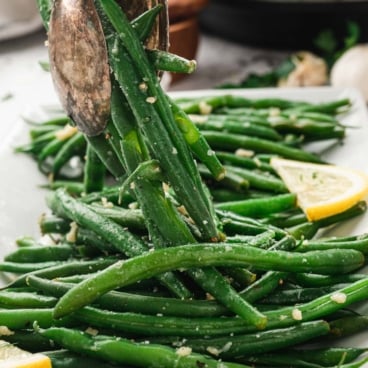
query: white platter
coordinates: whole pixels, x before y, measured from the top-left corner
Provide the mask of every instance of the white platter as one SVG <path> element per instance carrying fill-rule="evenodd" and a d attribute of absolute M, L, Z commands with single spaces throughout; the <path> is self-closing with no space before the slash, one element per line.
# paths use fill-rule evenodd
<path fill-rule="evenodd" d="M 38 186 L 47 182 L 46 178 L 39 172 L 34 161 L 26 155 L 20 154 L 14 154 L 13 149 L 18 144 L 27 142 L 28 126 L 20 119 L 7 130 L 6 134 L 0 137 L 0 254 L 1 258 L 15 248 L 15 238 L 25 235 L 39 236 L 37 221 L 42 212 L 46 210 L 45 199 L 46 191 Z M 350 113 L 342 116 L 342 121 L 353 128 L 348 129 L 346 138 L 343 144 L 335 145 L 326 149 L 325 145 L 312 146 L 311 150 L 324 150 L 323 157 L 329 162 L 358 169 L 368 173 L 368 117 L 367 108 L 361 95 L 355 89 L 339 89 L 327 87 L 321 88 L 279 89 L 218 90 L 203 90 L 174 92 L 170 94 L 174 97 L 214 95 L 228 93 L 237 94 L 252 98 L 274 97 L 315 102 L 324 102 L 344 98 L 350 98 L 353 105 Z M 359 234 L 368 232 L 368 213 L 329 230 L 328 235 L 338 235 Z M 356 336 L 346 341 L 351 346 L 368 346 L 368 333 Z M 38 106 L 34 106 L 35 111 L 42 114 L 42 109 Z"/>
<path fill-rule="evenodd" d="M 28 126 L 20 117 L 16 122 L 12 122 L 0 138 L 0 256 L 3 256 L 14 247 L 14 238 L 24 235 L 38 236 L 38 229 L 37 220 L 45 208 L 44 198 L 46 191 L 38 186 L 46 183 L 46 178 L 38 171 L 35 163 L 28 156 L 21 154 L 14 154 L 13 148 L 19 144 L 27 142 Z M 368 173 L 368 112 L 364 101 L 359 93 L 354 89 L 343 89 L 327 87 L 317 88 L 275 89 L 209 90 L 203 90 L 172 92 L 173 97 L 191 96 L 218 95 L 226 93 L 238 94 L 252 98 L 276 97 L 314 102 L 322 102 L 334 100 L 341 98 L 350 98 L 353 104 L 350 113 L 342 116 L 342 121 L 353 128 L 348 129 L 346 138 L 343 144 L 335 145 L 326 149 L 326 145 L 319 145 L 310 147 L 311 150 L 324 150 L 323 157 L 329 162 L 358 169 Z M 347 222 L 332 231 L 335 235 L 368 232 L 368 215 Z M 27 110 L 22 114 L 44 120 L 48 114 L 39 106 L 34 106 L 32 111 Z"/>

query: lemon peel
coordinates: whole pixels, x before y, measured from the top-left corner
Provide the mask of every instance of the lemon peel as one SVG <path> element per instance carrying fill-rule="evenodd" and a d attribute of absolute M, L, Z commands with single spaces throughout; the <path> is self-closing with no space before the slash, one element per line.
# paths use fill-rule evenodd
<path fill-rule="evenodd" d="M 363 172 L 349 168 L 336 165 L 326 164 L 318 164 L 286 159 L 276 157 L 271 159 L 271 165 L 282 179 L 290 192 L 297 194 L 297 204 L 305 213 L 309 221 L 314 221 L 340 213 L 350 208 L 360 201 L 363 200 L 368 193 L 368 175 Z"/>
<path fill-rule="evenodd" d="M 45 355 L 38 353 L 34 354 L 27 351 L 21 349 L 3 340 L 0 340 L 0 366 L 3 368 L 52 368 L 51 359 Z"/>

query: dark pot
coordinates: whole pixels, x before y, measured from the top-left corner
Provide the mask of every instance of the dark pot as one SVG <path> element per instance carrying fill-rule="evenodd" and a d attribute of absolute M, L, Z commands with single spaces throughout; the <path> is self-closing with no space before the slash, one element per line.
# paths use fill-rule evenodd
<path fill-rule="evenodd" d="M 347 21 L 354 21 L 360 26 L 361 36 L 360 41 L 368 41 L 368 1 L 297 1 L 293 2 L 289 1 L 235 0 L 212 0 L 210 4 L 202 14 L 201 23 L 204 30 L 216 35 L 238 42 L 256 46 L 286 49 L 313 49 L 315 39 L 320 32 L 327 29 L 331 29 L 338 39 L 342 39 L 346 34 Z"/>

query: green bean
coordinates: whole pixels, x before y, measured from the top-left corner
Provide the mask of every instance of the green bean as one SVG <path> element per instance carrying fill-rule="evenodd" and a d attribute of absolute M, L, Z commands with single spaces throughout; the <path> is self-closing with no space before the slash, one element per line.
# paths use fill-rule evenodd
<path fill-rule="evenodd" d="M 296 122 L 282 119 L 278 120 L 272 120 L 271 126 L 278 132 L 283 135 L 290 134 L 296 134 L 303 135 L 303 141 L 311 141 L 333 139 L 343 139 L 345 136 L 346 129 L 334 123 L 322 122 L 317 122 L 306 119 L 301 119 Z"/>
<path fill-rule="evenodd" d="M 69 141 L 72 137 L 78 133 L 79 132 L 74 132 L 70 135 L 62 136 L 58 136 L 58 135 L 54 133 L 55 138 L 48 142 L 41 150 L 41 151 L 38 155 L 38 159 L 39 161 L 43 161 L 48 157 L 52 156 L 59 152 L 65 143 Z"/>
<path fill-rule="evenodd" d="M 224 325 L 222 319 L 226 317 L 200 317 L 196 318 L 172 316 L 154 315 L 145 315 L 140 313 L 126 312 L 115 312 L 104 310 L 94 307 L 88 306 L 77 311 L 72 315 L 78 322 L 87 324 L 89 323 L 96 328 L 112 329 L 137 336 L 175 336 L 186 337 L 195 336 L 200 337 L 211 336 L 219 336 L 231 333 L 231 326 L 228 328 Z"/>
<path fill-rule="evenodd" d="M 228 281 L 214 268 L 197 268 L 193 270 L 191 269 L 187 271 L 192 278 L 197 281 L 204 290 L 211 293 L 210 295 L 223 304 L 230 310 L 232 311 L 250 324 L 255 326 L 259 329 L 265 328 L 267 321 L 266 317 L 259 311 L 244 299 L 230 286 Z M 197 262 L 197 267 L 200 267 Z"/>
<path fill-rule="evenodd" d="M 102 203 L 106 201 L 115 204 L 119 204 L 123 206 L 129 205 L 131 203 L 135 201 L 134 196 L 129 192 L 120 193 L 120 185 L 111 186 L 105 187 L 102 191 L 90 193 L 82 196 L 78 199 L 82 202 L 88 204 L 95 202 L 99 202 Z"/>
<path fill-rule="evenodd" d="M 303 322 L 312 321 L 331 314 L 359 301 L 366 300 L 367 296 L 368 280 L 366 279 L 347 286 L 340 290 L 341 295 L 345 294 L 347 298 L 344 302 L 335 300 L 336 292 L 322 296 L 310 302 L 295 306 L 285 307 L 264 312 L 268 319 L 267 329 L 281 328 L 300 324 L 299 316 Z M 218 334 L 220 328 L 225 336 L 228 333 L 234 334 L 247 333 L 256 331 L 256 327 L 245 323 L 240 318 L 224 317 L 218 319 L 214 318 L 210 319 L 204 319 L 199 318 L 194 321 L 197 329 L 205 328 L 207 333 L 213 329 L 214 334 Z M 353 325 L 359 328 L 359 322 Z M 162 324 L 166 317 L 162 317 Z"/>
<path fill-rule="evenodd" d="M 65 261 L 69 259 L 73 256 L 73 250 L 71 246 L 66 244 L 61 244 L 59 245 L 52 245 L 48 246 L 44 245 L 20 248 L 11 253 L 4 257 L 5 262 L 31 263 L 34 262 L 44 262 L 61 261 Z"/>
<path fill-rule="evenodd" d="M 141 42 L 144 43 L 150 35 L 153 29 L 158 16 L 163 10 L 162 4 L 157 4 L 136 17 L 136 18 L 132 20 L 131 24 Z"/>
<path fill-rule="evenodd" d="M 57 266 L 61 264 L 61 262 L 54 261 L 46 262 L 29 263 L 19 262 L 10 262 L 2 261 L 4 262 L 0 262 L 0 271 L 6 272 L 19 273 L 31 272 L 34 271 L 41 270 L 48 267 Z"/>
<path fill-rule="evenodd" d="M 236 201 L 219 203 L 215 205 L 216 209 L 224 211 L 230 211 L 240 215 L 245 216 L 260 218 L 276 212 L 279 212 L 289 210 L 296 207 L 296 195 L 291 193 L 286 194 L 281 194 L 274 196 L 271 198 L 255 198 Z"/>
<path fill-rule="evenodd" d="M 0 291 L 0 307 L 9 309 L 16 308 L 47 308 L 52 307 L 56 304 L 57 300 L 56 298 L 48 296 L 40 295 L 30 292 L 15 292 L 4 290 L 6 291 Z"/>
<path fill-rule="evenodd" d="M 211 148 L 198 129 L 189 117 L 172 101 L 170 101 L 172 112 L 173 110 L 174 117 L 180 129 L 183 134 L 186 141 L 193 152 L 199 159 L 208 169 L 216 180 L 222 180 L 225 174 L 225 170 L 221 163 L 218 159 L 215 153 Z"/>
<path fill-rule="evenodd" d="M 338 119 L 332 114 L 320 112 L 312 111 L 299 112 L 295 110 L 293 111 L 282 111 L 279 115 L 284 116 L 290 119 L 304 119 L 302 118 L 313 120 L 317 122 L 326 122 L 333 123 L 337 125 L 341 124 L 340 123 Z"/>
<path fill-rule="evenodd" d="M 23 308 L 19 309 L 0 309 L 0 325 L 5 326 L 11 330 L 19 330 L 30 329 L 33 325 L 36 320 L 39 326 L 47 328 L 53 326 L 68 326 L 72 325 L 72 319 L 68 317 L 62 319 L 56 320 L 54 319 L 52 314 L 53 310 L 52 308 Z"/>
<path fill-rule="evenodd" d="M 70 229 L 71 223 L 70 221 L 63 218 L 58 217 L 58 216 L 42 214 L 39 220 L 39 224 L 41 232 L 43 235 L 52 233 L 57 234 L 66 234 Z"/>
<path fill-rule="evenodd" d="M 90 145 L 87 145 L 86 158 L 84 170 L 84 192 L 86 193 L 97 192 L 102 190 L 104 186 L 105 175 L 106 169 L 105 167 L 94 150 Z"/>
<path fill-rule="evenodd" d="M 340 290 L 344 286 L 338 283 L 337 285 L 321 287 L 303 288 L 296 288 L 294 287 L 289 289 L 287 288 L 274 291 L 273 293 L 268 295 L 262 299 L 257 302 L 261 304 L 280 305 L 292 305 L 300 303 L 304 303 L 329 293 Z"/>
<path fill-rule="evenodd" d="M 266 249 L 270 247 L 274 243 L 275 235 L 276 235 L 274 231 L 270 229 L 262 232 L 259 234 L 253 236 L 245 235 L 240 235 L 229 237 L 226 238 L 226 242 L 233 243 L 245 243 L 250 246 L 253 246 L 262 248 Z"/>
<path fill-rule="evenodd" d="M 31 140 L 32 141 L 43 135 L 47 133 L 54 132 L 54 133 L 60 129 L 60 126 L 55 124 L 56 125 L 39 125 L 31 129 L 30 130 L 29 132 Z"/>
<path fill-rule="evenodd" d="M 33 330 L 32 326 L 29 327 L 31 328 L 22 330 L 12 331 L 12 334 L 2 334 L 1 339 L 15 345 L 21 349 L 34 353 L 38 353 L 43 350 L 48 350 L 57 348 L 53 342 L 44 338 Z"/>
<path fill-rule="evenodd" d="M 51 199 L 49 198 L 51 206 L 56 212 L 60 207 L 62 212 L 66 214 L 77 223 L 86 228 L 93 231 L 107 242 L 114 246 L 116 250 L 125 254 L 131 257 L 148 251 L 148 246 L 137 237 L 123 228 L 112 220 L 99 214 L 86 205 L 81 203 L 69 196 L 66 192 L 59 188 L 54 194 Z M 161 276 L 158 276 L 161 282 L 164 282 L 166 286 L 171 288 L 172 291 L 182 294 L 185 290 L 177 283 L 170 273 L 167 273 Z M 168 278 L 171 282 L 166 282 Z"/>
<path fill-rule="evenodd" d="M 264 274 L 257 280 L 239 293 L 243 297 L 252 303 L 266 296 L 275 290 L 283 281 L 288 274 L 289 273 L 283 272 L 269 271 Z"/>
<path fill-rule="evenodd" d="M 229 211 L 217 210 L 217 213 L 221 220 L 222 225 L 224 230 L 227 235 L 235 235 L 239 234 L 246 235 L 256 235 L 264 232 L 270 230 L 274 231 L 275 235 L 275 239 L 279 240 L 283 238 L 287 235 L 287 232 L 279 228 L 275 227 L 271 225 L 266 225 L 255 219 L 237 214 L 233 212 Z"/>
<path fill-rule="evenodd" d="M 186 339 L 185 346 L 191 347 L 195 352 L 206 353 L 226 359 L 238 359 L 246 357 L 252 354 L 257 354 L 272 351 L 305 342 L 314 338 L 326 335 L 329 331 L 329 327 L 328 323 L 322 320 L 310 322 L 305 322 L 298 325 L 286 328 L 271 330 L 254 334 L 241 335 L 212 338 L 210 339 Z"/>
<path fill-rule="evenodd" d="M 174 54 L 156 49 L 154 50 L 147 49 L 148 57 L 152 65 L 154 65 L 158 71 L 159 70 L 169 71 L 179 73 L 193 73 L 196 67 L 196 62 L 193 60 L 189 60 Z M 136 32 L 140 40 L 144 43 L 152 31 L 157 17 L 162 10 L 162 6 L 158 4 L 140 15 L 131 22 L 132 27 Z"/>
<path fill-rule="evenodd" d="M 94 272 L 105 268 L 113 263 L 118 259 L 111 257 L 109 258 L 99 259 L 95 259 L 91 261 L 79 261 L 57 262 L 39 263 L 35 264 L 33 263 L 27 266 L 27 264 L 10 263 L 4 264 L 0 263 L 0 269 L 3 271 L 19 273 L 25 273 L 12 282 L 9 286 L 17 287 L 26 285 L 26 279 L 30 274 L 47 278 L 52 278 L 73 275 L 77 273 L 81 274 Z"/>
<path fill-rule="evenodd" d="M 113 245 L 106 241 L 101 237 L 97 235 L 94 231 L 80 227 L 79 227 L 76 233 L 75 245 L 76 244 L 85 244 L 91 247 L 93 247 L 101 251 L 102 253 L 107 254 L 114 254 L 116 253 L 116 249 Z"/>
<path fill-rule="evenodd" d="M 78 196 L 82 194 L 84 190 L 84 186 L 82 182 L 78 181 L 64 180 L 54 180 L 45 185 L 41 186 L 42 187 L 48 188 L 52 190 L 55 190 L 59 188 L 64 188 L 69 194 L 74 195 L 78 195 Z"/>
<path fill-rule="evenodd" d="M 176 192 L 180 191 L 179 196 L 189 214 L 202 233 L 202 237 L 216 240 L 220 235 L 217 231 L 212 211 L 212 207 L 203 187 L 196 168 L 197 167 L 193 167 L 193 159 L 188 157 L 187 148 L 182 147 L 183 142 L 178 141 L 177 133 L 173 132 L 177 127 L 165 126 L 168 129 L 161 131 L 156 129 L 161 128 L 161 124 L 150 124 L 144 123 L 147 116 L 155 117 L 155 110 L 149 108 L 149 104 L 144 100 L 142 102 L 142 92 L 135 88 L 130 88 L 126 91 L 126 98 L 130 101 L 133 111 L 136 115 L 136 119 L 142 130 L 147 135 L 149 144 L 152 146 L 152 150 L 157 154 L 159 149 L 165 151 L 160 153 L 159 160 L 165 174 L 170 173 L 169 181 L 175 189 Z M 192 277 L 204 287 L 209 292 L 237 313 L 244 313 L 262 321 L 261 316 L 248 305 L 245 301 L 238 297 L 236 293 L 221 276 L 215 269 L 208 269 L 204 271 L 202 270 L 189 271 Z M 120 72 L 116 76 L 123 90 L 129 86 L 137 85 L 136 80 L 126 79 L 132 73 L 122 73 L 126 68 L 121 68 L 121 61 L 129 61 L 129 55 L 123 54 L 116 60 L 119 43 L 114 43 L 113 48 L 111 52 L 113 60 L 118 61 L 115 72 Z M 172 158 L 167 155 L 167 146 L 172 147 L 171 139 L 175 137 L 175 152 Z M 180 232 L 187 237 L 179 236 L 179 244 L 185 242 L 195 240 Z M 165 114 L 171 115 L 166 106 L 161 106 L 161 110 L 165 110 Z M 134 69 L 136 68 L 130 63 L 126 63 L 128 67 Z M 183 154 L 179 155 L 175 153 L 179 148 Z M 182 155 L 184 155 L 181 162 L 175 162 Z M 214 286 L 216 285 L 212 280 L 216 280 L 220 287 Z M 172 137 L 168 136 L 168 132 L 172 132 Z M 183 162 L 187 169 L 183 171 L 183 164 Z M 192 178 L 187 177 L 189 172 Z M 163 93 L 158 89 L 158 94 Z M 170 230 L 175 232 L 175 227 Z M 151 88 L 154 87 L 151 80 Z M 161 98 L 166 100 L 165 95 Z M 155 78 L 154 86 L 157 83 Z M 120 52 L 125 52 L 121 48 Z M 191 179 L 191 182 L 187 182 L 187 180 Z M 170 125 L 172 122 L 166 122 Z M 181 234 L 176 232 L 177 236 Z M 159 119 L 159 115 L 155 118 Z"/>
<path fill-rule="evenodd" d="M 365 201 L 359 201 L 359 202 L 347 210 L 337 214 L 318 220 L 314 222 L 309 222 L 309 221 L 287 228 L 288 233 L 295 237 L 297 239 L 311 239 L 317 233 L 319 229 L 327 227 L 346 220 L 350 219 L 354 217 L 359 216 L 366 212 L 367 208 L 367 205 Z"/>
<path fill-rule="evenodd" d="M 83 134 L 79 132 L 76 133 L 62 145 L 56 154 L 53 161 L 52 168 L 53 175 L 57 175 L 61 169 L 72 157 L 76 156 L 80 156 L 84 154 L 86 145 L 86 142 Z"/>
<path fill-rule="evenodd" d="M 368 277 L 364 274 L 354 273 L 355 274 L 333 275 L 322 275 L 310 273 L 299 273 L 293 275 L 291 280 L 295 280 L 295 282 L 301 286 L 306 287 L 322 287 L 337 284 L 349 283 L 358 281 Z"/>
<path fill-rule="evenodd" d="M 232 190 L 236 192 L 240 192 L 242 193 L 246 192 L 249 187 L 249 181 L 245 178 L 241 176 L 236 173 L 226 170 L 224 176 L 218 184 L 218 186 L 224 187 Z M 206 167 L 202 165 L 198 165 L 198 169 L 202 177 L 206 180 L 211 180 L 214 176 L 208 171 Z"/>
<path fill-rule="evenodd" d="M 153 66 L 158 70 L 167 71 L 177 73 L 183 73 L 190 74 L 194 72 L 196 68 L 196 60 L 188 60 L 184 58 L 174 54 L 168 52 L 157 50 L 147 50 L 148 58 Z"/>
<path fill-rule="evenodd" d="M 219 270 L 233 281 L 231 282 L 236 284 L 238 288 L 242 288 L 248 285 L 253 283 L 256 280 L 257 276 L 256 274 L 244 268 L 234 267 L 224 267 Z"/>
<path fill-rule="evenodd" d="M 113 220 L 119 224 L 132 230 L 145 230 L 146 228 L 143 215 L 141 209 L 126 209 L 121 207 L 115 206 L 108 206 L 106 207 L 100 204 L 93 204 L 89 207 L 99 214 Z"/>
<path fill-rule="evenodd" d="M 336 114 L 342 111 L 346 111 L 347 109 L 351 107 L 351 101 L 347 98 L 341 99 L 329 102 L 313 104 L 307 104 L 296 106 L 290 108 L 285 112 L 292 113 L 296 113 L 303 112 L 301 113 L 310 112 L 316 112 L 328 114 Z"/>
<path fill-rule="evenodd" d="M 344 337 L 352 335 L 358 332 L 365 331 L 368 326 L 368 317 L 364 315 L 356 315 L 350 316 L 340 318 L 329 322 L 330 323 L 331 333 L 332 337 Z"/>
<path fill-rule="evenodd" d="M 105 136 L 101 135 L 92 137 L 85 136 L 88 143 L 92 146 L 96 153 L 107 169 L 115 178 L 119 178 L 123 176 L 125 172 L 117 155 L 108 142 Z"/>
<path fill-rule="evenodd" d="M 193 317 L 203 317 L 220 316 L 228 313 L 227 309 L 221 305 L 213 301 L 195 300 L 184 300 L 173 298 L 159 297 L 148 296 L 123 292 L 112 291 L 103 295 L 96 300 L 96 305 L 102 308 L 118 312 L 129 311 L 146 314 L 172 316 Z M 27 279 L 27 284 L 43 292 L 60 298 L 67 291 L 71 289 L 73 284 L 68 283 L 51 281 L 30 275 Z"/>
<path fill-rule="evenodd" d="M 32 142 L 25 145 L 15 147 L 15 152 L 27 153 L 31 153 L 35 155 L 38 155 L 47 145 L 55 139 L 55 133 L 56 132 L 52 131 L 51 132 L 45 133 L 42 135 L 33 140 L 32 141 Z"/>
<path fill-rule="evenodd" d="M 306 221 L 298 224 L 285 229 L 288 233 L 296 239 L 298 240 L 305 239 L 312 239 L 317 233 L 320 228 L 319 224 L 316 222 L 312 222 Z"/>
<path fill-rule="evenodd" d="M 264 218 L 260 220 L 262 223 L 269 224 L 282 228 L 286 228 L 295 226 L 307 222 L 307 219 L 306 215 L 298 209 L 297 210 L 293 210 L 289 211 L 276 213 Z"/>
<path fill-rule="evenodd" d="M 96 299 L 100 295 L 108 291 L 152 276 L 172 269 L 214 266 L 218 265 L 223 266 L 229 265 L 242 267 L 251 264 L 260 269 L 266 270 L 271 269 L 280 271 L 326 273 L 326 274 L 345 273 L 358 268 L 365 262 L 362 253 L 352 250 L 335 250 L 317 251 L 305 253 L 294 253 L 282 251 L 268 251 L 243 245 L 225 244 L 219 245 L 194 244 L 157 250 L 129 260 L 115 263 L 96 276 L 77 285 L 62 298 L 55 308 L 55 316 L 60 317 L 78 309 Z"/>
<path fill-rule="evenodd" d="M 150 65 L 145 57 L 142 47 L 128 23 L 125 15 L 121 11 L 117 4 L 100 1 L 103 9 L 116 29 L 121 40 L 127 47 L 129 54 L 123 55 L 124 50 L 118 42 L 114 44 L 110 58 L 118 63 L 113 66 L 116 77 L 125 93 L 139 124 L 139 128 L 147 135 L 149 145 L 153 146 L 153 150 L 170 181 L 176 192 L 180 192 L 180 197 L 187 210 L 200 229 L 206 233 L 206 238 L 216 238 L 217 234 L 214 222 L 209 212 L 209 203 L 203 192 L 199 176 L 184 140 L 180 136 L 177 125 L 172 123 L 172 113 L 166 97 L 160 87 Z M 147 87 L 151 96 L 147 95 L 147 98 L 154 96 L 154 104 L 148 104 L 138 86 L 141 82 L 137 83 L 135 73 L 120 73 L 119 71 L 122 66 L 125 71 L 127 67 L 133 71 L 138 69 L 141 78 L 145 78 Z M 147 115 L 151 121 L 162 120 L 164 129 L 160 132 L 161 124 L 147 124 Z M 168 146 L 175 148 L 175 154 L 167 155 Z M 134 62 L 134 67 L 130 61 L 130 56 Z M 178 162 L 181 157 L 182 162 Z M 191 193 L 188 193 L 189 188 Z"/>
<path fill-rule="evenodd" d="M 32 237 L 30 236 L 22 236 L 24 237 L 17 238 L 16 241 L 16 245 L 19 247 L 28 247 L 40 244 Z"/>
<path fill-rule="evenodd" d="M 48 31 L 49 25 L 50 16 L 52 7 L 52 1 L 50 0 L 37 0 L 37 4 L 42 20 L 44 26 L 46 30 L 47 31 Z"/>
<path fill-rule="evenodd" d="M 225 165 L 225 169 L 227 173 L 230 172 L 238 175 L 244 178 L 249 182 L 249 186 L 252 188 L 265 191 L 269 191 L 279 193 L 285 193 L 289 191 L 283 181 L 276 177 L 268 173 L 260 172 L 255 170 L 251 170 L 244 168 L 239 168 L 231 166 Z"/>
<path fill-rule="evenodd" d="M 258 226 L 264 229 L 264 231 L 270 230 L 274 231 L 277 235 L 285 236 L 287 233 L 283 230 L 279 228 L 275 227 L 271 225 L 265 225 L 258 219 L 253 218 L 246 216 L 241 215 L 230 211 L 217 209 L 216 212 L 220 219 L 224 221 L 231 221 L 233 220 L 253 225 Z M 263 197 L 258 197 L 253 199 L 270 198 L 272 198 L 269 196 L 265 196 Z"/>
<path fill-rule="evenodd" d="M 196 114 L 200 113 L 201 115 L 205 109 L 206 113 L 210 112 L 221 107 L 227 107 L 236 108 L 243 107 L 259 109 L 270 108 L 279 108 L 283 109 L 288 108 L 292 108 L 298 106 L 310 106 L 312 105 L 302 102 L 295 102 L 282 99 L 275 98 L 255 99 L 249 99 L 241 96 L 231 95 L 219 95 L 221 96 L 202 97 L 196 100 L 187 102 L 185 105 L 183 103 L 181 106 L 186 113 Z"/>
<path fill-rule="evenodd" d="M 266 139 L 272 141 L 282 141 L 282 136 L 274 129 L 272 127 L 253 123 L 248 121 L 240 122 L 235 121 L 228 118 L 228 119 L 220 121 L 209 117 L 205 120 L 201 117 L 193 120 L 197 123 L 196 124 L 200 130 L 216 131 L 232 133 L 242 135 L 246 135 Z"/>
<path fill-rule="evenodd" d="M 161 182 L 144 179 L 138 174 L 134 184 L 134 190 L 135 194 L 139 200 L 148 230 L 155 246 L 168 246 L 172 244 L 179 244 L 186 241 L 190 241 L 192 236 L 171 202 L 166 198 L 162 188 Z M 133 123 L 135 119 L 130 109 L 120 102 L 125 100 L 119 88 L 115 83 L 113 90 L 112 97 L 112 119 L 123 139 L 121 145 L 125 158 L 126 166 L 130 179 L 138 169 L 144 158 L 149 158 L 149 154 L 140 136 Z"/>
<path fill-rule="evenodd" d="M 235 154 L 227 152 L 220 151 L 216 151 L 216 155 L 223 164 L 226 164 L 231 166 L 242 167 L 250 169 L 258 169 L 263 171 L 274 172 L 273 168 L 270 165 L 258 160 L 256 156 L 249 157 L 243 156 L 239 154 Z"/>
<path fill-rule="evenodd" d="M 61 128 L 68 124 L 71 125 L 72 123 L 70 117 L 69 117 L 65 115 L 61 115 L 61 116 L 53 118 L 39 122 L 29 121 L 31 120 L 26 120 L 27 123 L 37 126 L 44 125 L 44 126 L 51 125 L 56 125 L 60 127 Z M 59 109 L 58 109 L 55 111 L 62 113 L 63 113 L 63 111 Z"/>
<path fill-rule="evenodd" d="M 273 366 L 285 365 L 289 367 L 300 367 L 311 368 L 330 367 L 335 366 L 340 367 L 344 367 L 343 363 L 349 363 L 356 359 L 366 351 L 366 349 L 356 348 L 336 348 L 302 349 L 288 349 L 279 353 L 276 352 L 263 354 L 253 357 L 247 359 L 248 363 L 265 364 Z"/>
<path fill-rule="evenodd" d="M 365 237 L 359 240 L 343 242 L 325 242 L 317 240 L 311 241 L 308 240 L 302 241 L 300 245 L 296 249 L 296 251 L 303 252 L 307 252 L 311 250 L 338 249 L 336 248 L 343 249 L 355 249 L 367 255 L 368 251 L 368 237 Z"/>
<path fill-rule="evenodd" d="M 91 357 L 103 359 L 107 361 L 123 364 L 130 364 L 137 367 L 152 368 L 168 367 L 187 368 L 197 368 L 201 366 L 211 368 L 218 368 L 220 364 L 224 368 L 250 368 L 245 365 L 241 364 L 223 362 L 219 363 L 218 361 L 198 354 L 180 355 L 173 349 L 163 346 L 151 344 L 138 344 L 125 339 L 118 338 L 104 339 L 98 339 L 76 330 L 72 330 L 64 328 L 56 328 L 54 327 L 38 332 L 43 336 L 54 341 L 67 349 L 75 352 L 84 354 Z"/>
<path fill-rule="evenodd" d="M 221 132 L 207 131 L 202 131 L 203 136 L 206 138 L 212 148 L 216 150 L 218 149 L 225 150 L 234 150 L 240 148 L 260 152 L 276 154 L 286 158 L 303 161 L 307 161 L 317 163 L 321 163 L 322 161 L 320 157 L 312 153 L 307 152 L 307 151 L 291 147 L 281 143 L 269 141 L 264 139 L 247 136 Z"/>
<path fill-rule="evenodd" d="M 68 217 L 83 227 L 92 230 L 97 234 L 110 243 L 119 251 L 131 256 L 140 254 L 148 250 L 145 244 L 131 233 L 125 230 L 120 226 L 111 220 L 99 214 L 91 208 L 68 195 L 64 190 L 61 188 L 48 197 L 50 207 L 58 214 L 58 208 L 61 208 L 61 213 L 65 213 Z"/>
<path fill-rule="evenodd" d="M 116 365 L 109 364 L 108 362 L 96 360 L 95 358 L 90 358 L 83 355 L 77 353 L 73 353 L 67 350 L 61 350 L 51 350 L 43 351 L 42 353 L 50 358 L 52 363 L 52 368 L 88 368 L 92 367 L 97 368 L 116 368 Z M 51 345 L 49 348 L 50 349 L 54 348 Z M 128 368 L 127 365 L 123 367 Z M 47 339 L 40 337 L 44 340 Z"/>
<path fill-rule="evenodd" d="M 271 194 L 264 194 L 256 191 L 250 190 L 246 192 L 237 192 L 233 190 L 228 189 L 219 187 L 215 186 L 217 187 L 210 187 L 209 189 L 214 203 L 219 202 L 227 202 L 243 200 L 246 198 L 249 199 L 253 198 L 257 198 L 267 196 L 271 196 Z"/>

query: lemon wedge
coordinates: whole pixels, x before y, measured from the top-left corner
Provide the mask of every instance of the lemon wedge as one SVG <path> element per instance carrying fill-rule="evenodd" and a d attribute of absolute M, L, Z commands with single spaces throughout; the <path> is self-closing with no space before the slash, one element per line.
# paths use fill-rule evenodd
<path fill-rule="evenodd" d="M 284 182 L 289 191 L 296 194 L 299 207 L 303 210 L 309 221 L 314 221 L 340 213 L 348 209 L 364 198 L 368 193 L 368 175 L 362 172 L 344 167 L 333 165 L 317 164 L 286 159 L 278 158 L 271 158 L 271 165 L 276 171 Z"/>
<path fill-rule="evenodd" d="M 51 368 L 52 366 L 50 358 L 44 355 L 39 353 L 35 354 L 29 352 L 21 349 L 5 341 L 0 340 L 0 367 L 3 368 Z"/>

